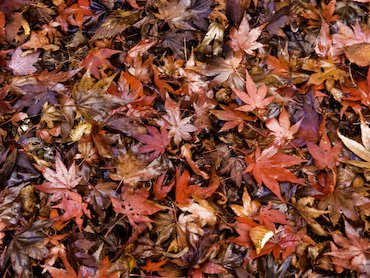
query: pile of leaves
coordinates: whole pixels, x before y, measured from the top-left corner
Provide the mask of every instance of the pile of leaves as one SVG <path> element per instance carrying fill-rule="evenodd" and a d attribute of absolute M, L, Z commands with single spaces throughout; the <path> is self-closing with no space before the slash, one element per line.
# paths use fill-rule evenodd
<path fill-rule="evenodd" d="M 370 203 L 369 199 L 370 171 L 370 43 L 370 0 L 293 1 L 238 0 L 0 0 L 0 277 L 331 277 L 370 277 Z"/>

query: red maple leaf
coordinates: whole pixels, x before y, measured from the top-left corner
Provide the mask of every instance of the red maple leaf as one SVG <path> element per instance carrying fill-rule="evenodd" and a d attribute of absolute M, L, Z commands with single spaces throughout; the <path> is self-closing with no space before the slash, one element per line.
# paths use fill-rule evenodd
<path fill-rule="evenodd" d="M 242 112 L 233 110 L 233 106 L 231 104 L 229 107 L 224 105 L 219 105 L 225 110 L 211 110 L 212 115 L 213 114 L 219 119 L 226 122 L 220 130 L 220 132 L 225 131 L 227 131 L 236 127 L 237 127 L 239 133 L 242 131 L 246 122 L 246 121 L 250 121 L 254 119 Z"/>
<path fill-rule="evenodd" d="M 260 223 L 264 225 L 272 231 L 276 231 L 274 223 L 285 224 L 287 224 L 287 218 L 285 214 L 277 210 L 273 209 L 271 209 L 273 203 L 269 202 L 267 206 L 260 209 L 259 215 L 256 218 Z"/>
<path fill-rule="evenodd" d="M 152 64 L 153 76 L 154 80 L 154 84 L 158 87 L 159 90 L 163 97 L 164 95 L 165 97 L 166 92 L 174 93 L 174 89 L 165 81 L 159 78 L 159 73 L 157 68 L 153 65 Z"/>
<path fill-rule="evenodd" d="M 167 259 L 164 259 L 164 260 L 157 262 L 153 262 L 150 260 L 147 261 L 145 266 L 142 267 L 143 270 L 148 272 L 161 271 L 163 270 L 162 267 L 167 261 Z"/>
<path fill-rule="evenodd" d="M 166 197 L 167 195 L 172 189 L 175 184 L 175 181 L 173 180 L 168 183 L 170 184 L 165 185 L 166 181 L 166 172 L 156 179 L 156 180 L 153 185 L 153 192 L 155 196 L 158 200 L 160 200 Z"/>
<path fill-rule="evenodd" d="M 111 57 L 111 56 L 120 52 L 121 51 L 106 48 L 98 49 L 100 48 L 95 48 L 93 49 L 92 49 L 81 63 L 80 65 L 86 69 L 86 70 L 90 71 L 93 76 L 98 79 L 101 79 L 101 76 L 100 69 L 104 71 L 104 70 L 109 68 L 113 68 L 113 67 L 107 58 Z"/>
<path fill-rule="evenodd" d="M 144 188 L 137 189 L 127 188 L 122 188 L 121 198 L 111 197 L 113 208 L 116 213 L 121 213 L 127 217 L 131 225 L 135 228 L 140 223 L 149 223 L 153 221 L 148 217 L 162 209 L 154 203 L 148 200 L 149 195 L 149 191 Z"/>
<path fill-rule="evenodd" d="M 77 3 L 73 4 L 67 8 L 65 3 L 62 3 L 62 4 L 58 6 L 58 14 L 57 20 L 61 25 L 62 29 L 67 32 L 68 30 L 68 23 L 72 24 L 70 25 L 78 26 L 81 30 L 86 16 L 88 17 L 93 15 L 92 11 L 90 9 L 90 0 L 78 0 Z"/>
<path fill-rule="evenodd" d="M 44 269 L 43 273 L 46 270 L 51 274 L 52 278 L 75 278 L 79 277 L 73 268 L 70 263 L 69 263 L 64 250 L 58 252 L 58 256 L 60 257 L 63 262 L 65 269 L 61 269 L 46 265 L 44 267 L 43 265 Z"/>
<path fill-rule="evenodd" d="M 320 142 L 319 146 L 311 142 L 308 142 L 307 145 L 308 150 L 312 156 L 314 160 L 315 165 L 320 169 L 333 169 L 335 168 L 337 163 L 338 163 L 338 159 L 342 149 L 342 143 L 338 143 L 333 147 L 332 148 L 331 143 L 329 137 L 324 133 L 320 141 Z"/>
<path fill-rule="evenodd" d="M 297 157 L 288 155 L 287 154 L 279 153 L 275 146 L 272 146 L 264 150 L 261 154 L 261 150 L 257 147 L 254 153 L 254 160 L 250 157 L 246 156 L 245 159 L 249 164 L 245 172 L 251 172 L 260 187 L 263 184 L 268 188 L 281 200 L 285 202 L 281 195 L 280 187 L 278 181 L 285 181 L 293 183 L 304 184 L 304 180 L 297 178 L 293 173 L 289 171 L 286 167 L 290 167 L 305 161 Z"/>
<path fill-rule="evenodd" d="M 140 142 L 144 144 L 145 145 L 141 147 L 139 151 L 141 153 L 150 153 L 149 158 L 149 160 L 152 160 L 161 155 L 165 153 L 166 148 L 170 143 L 171 140 L 165 127 L 162 127 L 160 133 L 155 127 L 151 126 L 147 126 L 147 131 L 148 129 L 149 134 L 143 135 L 139 135 L 135 136 L 135 139 L 139 140 Z"/>
<path fill-rule="evenodd" d="M 181 173 L 180 169 L 178 167 L 176 170 L 176 185 L 175 183 L 176 188 L 175 193 L 176 201 L 180 204 L 188 204 L 190 201 L 190 197 L 195 196 L 196 198 L 205 199 L 210 197 L 216 191 L 219 186 L 220 182 L 218 176 L 213 172 L 212 172 L 210 180 L 208 187 L 202 187 L 198 185 L 189 185 L 190 181 L 190 175 L 189 171 L 185 170 Z"/>
<path fill-rule="evenodd" d="M 53 208 L 58 208 L 63 210 L 65 212 L 61 215 L 60 220 L 63 221 L 68 221 L 72 219 L 75 221 L 81 232 L 82 230 L 83 219 L 81 218 L 84 214 L 89 218 L 91 218 L 90 211 L 87 207 L 87 203 L 83 202 L 82 198 L 78 193 L 74 192 L 69 192 L 67 196 L 67 194 L 63 195 L 61 203 L 57 205 L 53 206 Z"/>
<path fill-rule="evenodd" d="M 296 252 L 298 246 L 303 243 L 313 245 L 316 243 L 307 235 L 305 228 L 298 230 L 297 228 L 290 225 L 286 225 L 277 232 L 272 240 L 266 244 L 259 255 L 255 254 L 254 250 L 252 251 L 251 258 L 252 259 L 271 252 L 276 260 L 280 259 L 280 254 L 283 261 L 293 253 Z"/>
<path fill-rule="evenodd" d="M 243 92 L 233 87 L 232 89 L 235 93 L 246 105 L 240 106 L 237 110 L 248 112 L 252 111 L 257 109 L 262 110 L 273 101 L 274 97 L 272 96 L 266 98 L 267 92 L 267 88 L 265 84 L 260 85 L 257 89 L 257 87 L 253 80 L 246 69 L 246 92 Z"/>

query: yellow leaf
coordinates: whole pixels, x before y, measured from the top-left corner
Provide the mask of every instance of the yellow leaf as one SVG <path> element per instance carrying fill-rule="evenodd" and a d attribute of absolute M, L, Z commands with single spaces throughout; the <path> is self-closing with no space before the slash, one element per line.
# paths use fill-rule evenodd
<path fill-rule="evenodd" d="M 89 123 L 84 121 L 82 122 L 81 122 L 70 132 L 70 136 L 72 140 L 72 143 L 79 141 L 85 133 L 87 135 L 91 133 L 92 127 L 93 126 Z"/>
<path fill-rule="evenodd" d="M 231 208 L 237 216 L 242 217 L 249 217 L 253 214 L 258 211 L 258 210 L 261 206 L 261 205 L 258 201 L 254 200 L 253 202 L 246 188 L 244 188 L 244 191 L 242 199 L 243 203 L 243 206 L 238 205 L 234 204 L 230 205 Z"/>
<path fill-rule="evenodd" d="M 258 255 L 268 241 L 274 234 L 271 230 L 270 230 L 265 226 L 261 225 L 253 228 L 249 231 L 249 235 L 256 249 L 256 254 Z"/>
<path fill-rule="evenodd" d="M 337 132 L 339 137 L 342 141 L 346 147 L 359 157 L 368 162 L 370 162 L 370 151 L 367 150 L 364 146 L 357 142 L 353 140 L 346 137 L 339 133 L 339 131 Z"/>

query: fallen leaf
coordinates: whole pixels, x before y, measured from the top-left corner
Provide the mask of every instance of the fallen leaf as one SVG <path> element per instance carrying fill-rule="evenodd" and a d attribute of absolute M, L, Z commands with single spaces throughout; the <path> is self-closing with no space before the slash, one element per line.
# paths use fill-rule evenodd
<path fill-rule="evenodd" d="M 39 59 L 40 52 L 35 52 L 27 54 L 23 53 L 20 47 L 18 47 L 14 52 L 11 57 L 11 59 L 9 63 L 9 68 L 13 69 L 13 74 L 18 75 L 29 75 L 34 73 L 38 70 L 37 69 L 34 65 Z"/>
<path fill-rule="evenodd" d="M 259 226 L 257 226 L 250 229 L 249 234 L 250 237 L 256 249 L 257 256 L 259 254 L 265 245 L 269 240 L 270 238 L 274 236 L 274 232 L 273 232 L 266 227 L 261 225 Z"/>
<path fill-rule="evenodd" d="M 236 109 L 241 111 L 248 112 L 256 110 L 262 110 L 266 109 L 266 106 L 273 102 L 274 96 L 266 97 L 267 93 L 267 87 L 263 84 L 257 87 L 253 80 L 249 74 L 246 70 L 246 79 L 245 84 L 246 92 L 241 91 L 233 87 L 234 93 L 246 104 Z"/>
<path fill-rule="evenodd" d="M 242 50 L 251 56 L 253 54 L 253 50 L 263 47 L 263 44 L 256 42 L 261 34 L 264 25 L 251 29 L 250 28 L 247 17 L 245 15 L 240 24 L 238 29 L 232 28 L 230 32 L 230 45 L 234 51 Z"/>

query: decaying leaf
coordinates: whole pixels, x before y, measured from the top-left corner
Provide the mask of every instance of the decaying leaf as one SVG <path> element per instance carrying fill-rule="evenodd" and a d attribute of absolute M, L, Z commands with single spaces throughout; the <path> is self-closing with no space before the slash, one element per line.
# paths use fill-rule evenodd
<path fill-rule="evenodd" d="M 126 29 L 133 25 L 139 18 L 139 14 L 138 11 L 123 11 L 117 10 L 119 11 L 114 11 L 108 16 L 100 27 L 96 30 L 94 35 L 92 38 L 93 41 L 99 39 L 104 39 L 111 38 L 121 33 Z"/>
<path fill-rule="evenodd" d="M 76 103 L 78 110 L 84 117 L 87 121 L 92 123 L 99 122 L 101 123 L 104 122 L 112 111 L 117 108 L 124 105 L 126 103 L 124 101 L 107 93 L 109 87 L 115 76 L 115 74 L 109 77 L 104 78 L 95 83 L 88 72 L 84 74 L 84 75 L 79 83 L 74 86 L 72 95 Z"/>

